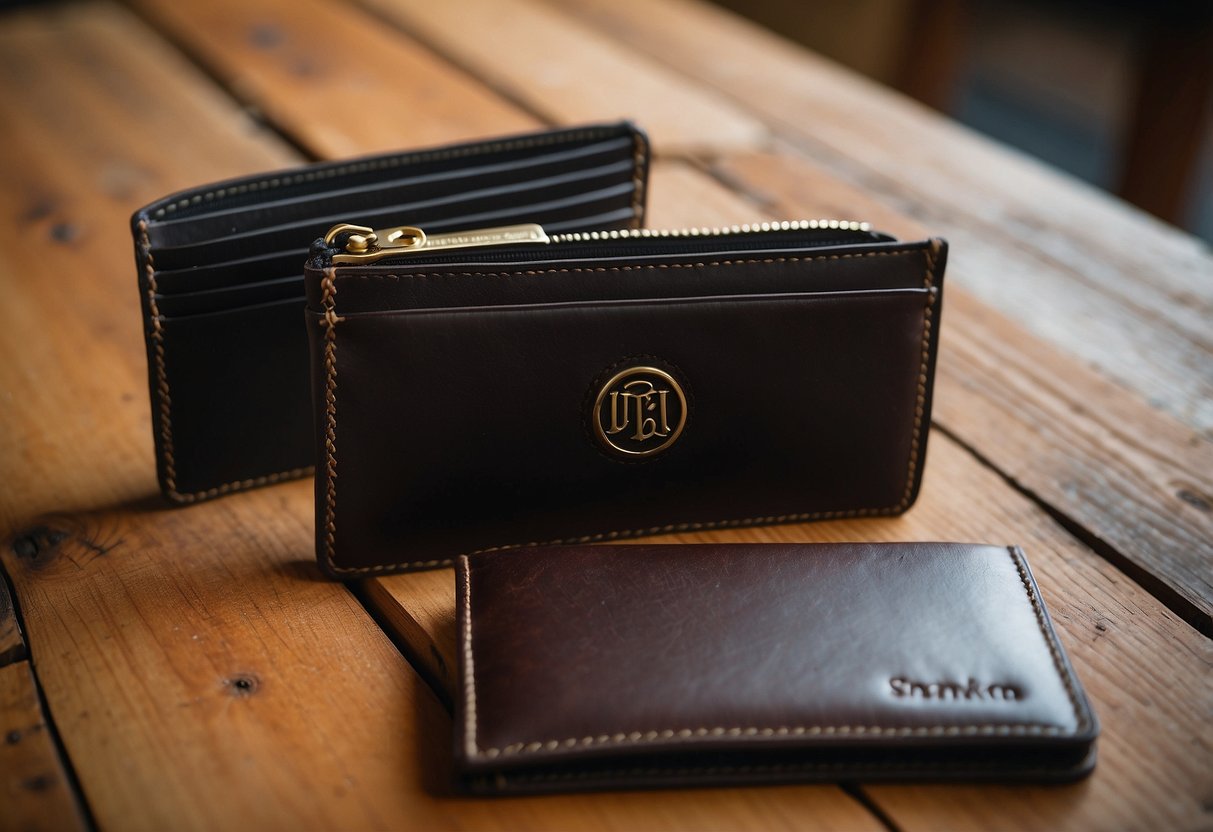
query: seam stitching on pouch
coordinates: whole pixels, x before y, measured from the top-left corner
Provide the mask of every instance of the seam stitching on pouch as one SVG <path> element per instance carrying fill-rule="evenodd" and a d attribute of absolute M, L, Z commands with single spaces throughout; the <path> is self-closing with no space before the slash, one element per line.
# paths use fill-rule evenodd
<path fill-rule="evenodd" d="M 715 521 L 678 523 L 639 529 L 610 531 L 574 537 L 488 547 L 446 558 L 357 567 L 343 567 L 335 565 L 335 522 L 331 521 L 332 527 L 323 552 L 328 569 L 335 574 L 369 574 L 424 569 L 452 565 L 455 557 L 547 545 L 579 544 L 658 534 L 794 522 L 897 514 L 906 507 L 922 443 L 912 445 L 907 477 L 911 485 L 898 503 L 891 507 L 800 513 Z M 913 254 L 920 249 L 907 249 L 843 255 L 823 255 L 799 258 L 724 261 L 677 265 L 681 268 L 702 268 L 710 266 L 848 259 Z M 325 279 L 333 281 L 331 296 L 326 288 L 324 303 L 332 302 L 332 307 L 325 305 L 326 338 L 332 336 L 333 362 L 326 361 L 327 384 L 335 384 L 336 345 L 335 324 L 340 320 L 335 311 L 335 270 L 330 267 Z M 673 263 L 645 266 L 584 269 L 554 269 L 523 273 L 528 274 L 563 273 L 573 271 L 613 272 L 641 269 L 671 268 Z M 920 386 L 912 433 L 917 438 L 921 426 L 925 388 Z M 934 260 L 928 259 L 929 268 L 923 283 L 928 292 L 927 310 L 931 309 Z M 921 340 L 924 363 L 929 355 L 930 329 L 925 314 Z M 329 515 L 333 513 L 335 473 L 331 478 L 326 472 Z M 399 280 L 401 275 L 351 275 L 358 279 L 392 278 Z M 460 276 L 498 276 L 504 273 L 460 272 Z M 451 273 L 426 273 L 405 276 L 411 278 L 438 277 Z M 336 451 L 335 440 L 332 444 L 333 465 L 335 471 Z M 335 413 L 332 428 L 335 434 Z"/>

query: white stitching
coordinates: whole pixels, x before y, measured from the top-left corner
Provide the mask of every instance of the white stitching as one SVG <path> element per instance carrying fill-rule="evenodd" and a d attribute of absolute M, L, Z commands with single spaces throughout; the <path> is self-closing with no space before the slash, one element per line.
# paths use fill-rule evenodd
<path fill-rule="evenodd" d="M 1039 601 L 1031 586 L 1022 563 L 1022 551 L 1015 547 L 1006 547 L 1017 570 L 1027 598 L 1035 613 L 1038 625 L 1052 656 L 1055 667 L 1067 690 L 1077 723 L 1075 731 L 1067 731 L 1059 726 L 1040 723 L 982 723 L 971 725 L 900 726 L 862 725 L 824 725 L 763 727 L 749 726 L 720 726 L 640 731 L 554 740 L 511 743 L 507 746 L 482 749 L 469 742 L 467 750 L 469 757 L 493 758 L 557 750 L 562 747 L 584 747 L 650 744 L 656 742 L 678 743 L 705 737 L 806 737 L 868 735 L 885 736 L 1072 736 L 1085 731 L 1089 724 L 1085 713 L 1079 706 L 1071 675 L 1065 672 L 1055 640 L 1051 638 Z M 471 613 L 469 600 L 463 608 L 465 626 L 461 636 L 466 657 L 471 655 Z M 474 668 L 469 661 L 465 684 L 469 713 L 475 714 Z M 471 572 L 468 557 L 460 558 L 465 572 L 465 598 L 470 599 Z"/>
<path fill-rule="evenodd" d="M 152 391 L 156 399 L 154 414 L 159 422 L 165 494 L 176 503 L 187 504 L 233 492 L 308 476 L 315 472 L 315 465 L 295 468 L 247 479 L 230 482 L 196 492 L 177 491 L 171 415 L 171 398 L 166 369 L 167 359 L 164 345 L 163 326 L 156 301 L 157 286 L 147 218 L 141 218 L 138 225 L 140 232 L 140 252 L 148 279 L 148 294 L 151 328 L 149 332 L 158 384 Z M 356 172 L 391 168 L 410 163 L 436 160 L 615 136 L 615 128 L 601 128 L 558 135 L 476 145 L 454 150 L 420 152 L 337 167 L 324 172 L 307 171 L 291 176 L 273 178 L 230 188 L 222 188 L 191 197 L 158 209 L 153 215 L 158 218 L 188 205 L 256 190 L 266 190 Z M 643 166 L 645 159 L 645 142 L 639 132 L 634 132 L 632 226 L 638 228 L 643 222 L 643 192 L 638 186 L 643 185 Z M 425 562 L 424 566 L 450 565 L 451 560 Z"/>
<path fill-rule="evenodd" d="M 907 472 L 908 486 L 900 501 L 892 507 L 802 513 L 716 521 L 669 524 L 642 529 L 620 530 L 559 539 L 502 545 L 479 549 L 464 554 L 469 555 L 546 545 L 579 544 L 658 534 L 794 522 L 897 514 L 906 508 L 912 490 L 921 444 L 915 440 L 911 446 Z M 335 477 L 326 477 L 326 527 L 333 527 L 321 553 L 329 570 L 336 574 L 369 574 L 420 570 L 451 565 L 454 561 L 450 558 L 355 567 L 343 567 L 335 564 Z M 665 264 L 577 269 L 556 269 L 520 272 L 531 275 L 580 271 L 603 272 L 650 269 L 685 268 L 762 263 L 832 260 L 912 254 L 920 249 L 909 248 L 895 250 L 842 255 L 822 255 L 799 258 L 779 258 L 723 261 L 688 264 Z M 922 250 L 926 267 L 922 286 L 928 290 L 925 305 L 919 378 L 924 379 L 930 354 L 929 341 L 932 330 L 929 324 L 929 314 L 935 302 L 935 293 L 931 291 L 937 260 L 926 250 Z M 924 413 L 926 388 L 921 382 L 918 386 L 912 437 L 918 438 Z M 408 276 L 420 278 L 457 274 L 461 276 L 503 276 L 510 273 L 436 272 Z M 335 313 L 336 284 L 334 280 L 331 298 L 326 293 L 325 302 L 331 301 L 333 313 L 331 321 L 326 311 L 325 325 L 334 330 L 338 318 Z M 357 278 L 402 279 L 399 275 L 350 275 Z M 335 458 L 335 416 L 331 431 L 326 433 L 326 442 L 331 442 Z M 335 374 L 336 358 L 336 339 L 333 335 L 333 362 L 330 372 Z M 938 245 L 932 240 L 930 249 Z"/>

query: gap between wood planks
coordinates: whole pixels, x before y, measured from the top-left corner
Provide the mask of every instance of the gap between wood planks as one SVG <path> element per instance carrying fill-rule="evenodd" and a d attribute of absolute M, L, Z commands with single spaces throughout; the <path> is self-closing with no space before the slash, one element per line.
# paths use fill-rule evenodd
<path fill-rule="evenodd" d="M 6 796 L 1 827 L 28 830 L 92 830 L 97 828 L 73 768 L 51 716 L 35 667 L 22 634 L 23 626 L 10 581 L 4 566 L 0 562 L 0 773 L 0 785 Z"/>

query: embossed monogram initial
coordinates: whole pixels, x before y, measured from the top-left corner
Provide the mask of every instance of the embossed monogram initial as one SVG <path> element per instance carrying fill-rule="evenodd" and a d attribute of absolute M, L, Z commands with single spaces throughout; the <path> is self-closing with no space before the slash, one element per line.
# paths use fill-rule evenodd
<path fill-rule="evenodd" d="M 650 456 L 669 447 L 680 436 L 686 420 L 686 399 L 681 386 L 668 372 L 652 366 L 635 366 L 615 373 L 598 391 L 591 416 L 596 435 L 602 445 L 610 452 L 632 458 Z"/>

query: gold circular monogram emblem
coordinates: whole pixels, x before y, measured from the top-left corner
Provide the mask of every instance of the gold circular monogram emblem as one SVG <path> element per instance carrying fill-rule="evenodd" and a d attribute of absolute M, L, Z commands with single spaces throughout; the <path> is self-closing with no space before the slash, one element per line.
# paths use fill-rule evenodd
<path fill-rule="evenodd" d="M 680 436 L 686 423 L 687 409 L 684 391 L 674 377 L 664 370 L 649 366 L 634 366 L 619 371 L 603 384 L 596 396 L 592 420 L 597 438 L 607 450 L 632 458 L 652 456 L 670 447 Z"/>

